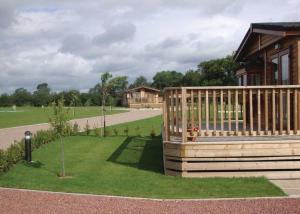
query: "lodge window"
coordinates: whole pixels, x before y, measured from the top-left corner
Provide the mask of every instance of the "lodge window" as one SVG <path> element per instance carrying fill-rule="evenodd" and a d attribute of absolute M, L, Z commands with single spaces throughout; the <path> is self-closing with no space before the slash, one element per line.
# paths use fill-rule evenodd
<path fill-rule="evenodd" d="M 275 85 L 286 85 L 290 84 L 290 70 L 289 65 L 290 67 L 289 54 L 289 50 L 285 50 L 285 51 L 280 52 L 272 56 L 271 61 L 272 67 L 271 65 L 272 73 L 272 84 Z"/>
<path fill-rule="evenodd" d="M 238 77 L 238 85 L 241 86 L 246 86 L 247 84 L 247 74 L 244 74 Z"/>
<path fill-rule="evenodd" d="M 248 75 L 248 85 L 250 86 L 254 86 L 261 85 L 261 81 L 260 74 L 258 73 L 251 73 L 249 74 Z"/>

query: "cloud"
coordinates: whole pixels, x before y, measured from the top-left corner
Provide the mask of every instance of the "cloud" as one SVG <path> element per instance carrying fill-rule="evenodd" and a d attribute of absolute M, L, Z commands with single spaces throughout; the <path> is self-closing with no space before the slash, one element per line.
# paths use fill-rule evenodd
<path fill-rule="evenodd" d="M 130 23 L 120 23 L 122 24 L 118 24 L 106 27 L 105 32 L 96 36 L 93 40 L 93 43 L 100 46 L 105 45 L 110 45 L 112 44 L 125 42 L 132 41 L 132 40 L 134 37 L 136 30 L 136 26 Z"/>
<path fill-rule="evenodd" d="M 251 22 L 280 21 L 297 21 L 300 16 L 299 8 L 300 4 L 298 0 L 287 0 L 283 5 L 281 0 L 252 1 L 236 0 L 213 1 L 209 0 L 153 0 L 149 1 L 127 0 L 88 0 L 84 1 L 76 0 L 45 0 L 41 1 L 31 0 L 0 0 L 0 93 L 11 92 L 16 88 L 23 87 L 33 90 L 38 83 L 47 81 L 54 90 L 73 88 L 85 90 L 96 84 L 99 80 L 100 72 L 109 71 L 116 75 L 127 75 L 131 80 L 140 75 L 144 75 L 150 79 L 159 70 L 173 70 L 184 71 L 196 67 L 200 61 L 223 56 L 230 54 L 237 48 Z"/>

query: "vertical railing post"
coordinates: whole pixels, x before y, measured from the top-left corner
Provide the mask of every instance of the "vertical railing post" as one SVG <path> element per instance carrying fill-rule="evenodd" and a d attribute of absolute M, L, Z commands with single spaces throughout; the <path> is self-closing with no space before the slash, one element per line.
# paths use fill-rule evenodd
<path fill-rule="evenodd" d="M 269 110 L 268 105 L 269 101 L 268 94 L 268 89 L 265 89 L 264 98 L 264 105 L 265 111 L 264 109 L 265 123 L 265 134 L 268 135 L 269 131 L 268 132 L 269 122 L 268 118 L 269 116 Z"/>
<path fill-rule="evenodd" d="M 195 123 L 194 116 L 194 92 L 195 91 L 191 90 L 191 95 L 190 93 L 191 101 L 191 126 L 193 132 L 194 130 Z"/>
<path fill-rule="evenodd" d="M 272 134 L 275 135 L 276 131 L 276 106 L 275 108 L 276 102 L 276 97 L 275 90 L 273 87 L 272 92 Z"/>
<path fill-rule="evenodd" d="M 182 88 L 181 92 L 182 96 L 182 103 L 181 101 L 182 107 L 181 105 L 182 113 L 182 143 L 188 142 L 187 141 L 187 103 L 186 88 Z"/>
<path fill-rule="evenodd" d="M 228 96 L 227 94 L 228 98 L 228 135 L 231 135 L 231 106 L 232 108 L 231 103 L 231 91 L 232 90 L 228 89 Z"/>
<path fill-rule="evenodd" d="M 247 116 L 246 111 L 247 107 L 246 104 L 247 106 L 246 97 L 246 91 L 244 88 L 242 93 L 243 99 L 242 97 L 243 101 L 243 134 L 246 135 L 247 127 L 247 118 L 246 114 Z"/>
<path fill-rule="evenodd" d="M 260 135 L 261 133 L 261 92 L 259 88 L 257 91 L 257 116 L 258 114 L 257 118 L 258 116 L 257 121 L 257 134 Z"/>
<path fill-rule="evenodd" d="M 294 104 L 294 134 L 297 134 L 298 132 L 298 102 L 297 97 L 298 99 L 297 93 L 297 89 L 294 89 L 294 96 L 293 100 Z"/>
<path fill-rule="evenodd" d="M 179 98 L 178 91 L 176 88 L 176 133 L 178 136 L 179 132 Z"/>
<path fill-rule="evenodd" d="M 290 135 L 290 89 L 287 89 L 286 93 L 287 107 L 287 116 L 286 121 L 287 119 L 287 124 L 286 131 L 287 129 L 287 134 Z"/>
<path fill-rule="evenodd" d="M 239 120 L 238 113 L 239 115 L 238 107 L 239 103 L 238 101 L 239 93 L 238 89 L 235 89 L 235 133 L 238 137 L 239 133 Z"/>
<path fill-rule="evenodd" d="M 174 91 L 172 88 L 170 95 L 171 103 L 170 107 L 171 105 L 171 115 L 170 113 L 171 119 L 170 117 L 171 125 L 171 134 L 174 134 L 174 120 L 175 116 L 174 109 Z"/>
<path fill-rule="evenodd" d="M 221 135 L 224 136 L 224 106 L 223 102 L 224 100 L 223 91 L 221 88 L 220 93 L 220 109 L 221 113 L 220 111 L 221 115 L 220 113 L 221 121 Z"/>
<path fill-rule="evenodd" d="M 164 121 L 164 133 L 165 137 L 164 137 L 165 139 L 163 140 L 168 141 L 170 140 L 170 135 L 169 131 L 170 127 L 169 122 L 169 111 L 168 98 L 169 100 L 168 94 L 168 90 L 165 90 L 164 95 L 164 103 L 163 107 Z"/>
<path fill-rule="evenodd" d="M 205 94 L 205 106 L 206 114 L 205 112 L 206 122 L 206 135 L 209 136 L 209 121 L 210 123 L 209 119 L 210 121 L 209 114 L 209 109 L 210 111 L 209 106 L 210 106 L 209 103 L 209 93 L 208 89 L 206 89 Z"/>
<path fill-rule="evenodd" d="M 202 99 L 201 90 L 199 90 L 198 93 L 198 122 L 199 134 L 201 137 L 202 133 Z"/>
<path fill-rule="evenodd" d="M 216 91 L 217 90 L 213 89 L 213 133 L 216 137 L 217 133 L 217 108 L 216 95 Z"/>

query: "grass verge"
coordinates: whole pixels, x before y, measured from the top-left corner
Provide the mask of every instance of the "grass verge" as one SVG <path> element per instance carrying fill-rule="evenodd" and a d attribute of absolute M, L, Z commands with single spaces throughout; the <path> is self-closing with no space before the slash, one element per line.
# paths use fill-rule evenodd
<path fill-rule="evenodd" d="M 51 116 L 53 111 L 51 107 L 47 107 L 43 108 L 39 107 L 17 107 L 17 111 L 14 111 L 10 108 L 0 108 L 0 128 L 5 128 L 18 126 L 36 124 L 41 123 L 45 123 L 49 122 L 49 116 Z M 70 119 L 84 118 L 88 117 L 101 116 L 101 107 L 75 107 L 75 115 L 73 115 L 73 108 L 70 108 L 69 115 Z M 128 111 L 126 109 L 122 110 L 113 108 L 111 112 L 108 107 L 107 114 L 114 114 Z"/>
<path fill-rule="evenodd" d="M 60 167 L 60 146 L 59 141 L 44 145 L 39 149 L 33 152 L 33 157 L 34 163 L 28 164 L 21 162 L 17 164 L 7 173 L 0 176 L 0 186 L 30 189 L 69 192 L 113 195 L 158 198 L 207 198 L 240 197 L 283 196 L 283 192 L 263 177 L 257 178 L 185 178 L 166 176 L 163 173 L 161 140 L 159 136 L 153 138 L 149 136 L 153 131 L 157 136 L 160 132 L 161 116 L 110 127 L 111 135 L 115 133 L 113 130 L 117 130 L 118 136 L 111 136 L 104 139 L 93 136 L 76 136 L 68 137 L 64 139 L 65 148 L 66 172 L 70 179 L 61 179 L 57 177 Z M 128 135 L 123 131 L 128 129 Z"/>

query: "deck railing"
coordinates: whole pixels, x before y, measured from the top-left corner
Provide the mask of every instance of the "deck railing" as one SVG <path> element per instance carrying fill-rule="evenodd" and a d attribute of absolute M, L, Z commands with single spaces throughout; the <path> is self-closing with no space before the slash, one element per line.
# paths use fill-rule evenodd
<path fill-rule="evenodd" d="M 300 108 L 299 97 L 300 85 L 282 85 L 280 86 L 232 86 L 210 87 L 173 87 L 164 89 L 164 137 L 165 141 L 170 141 L 171 137 L 181 138 L 182 142 L 191 141 L 198 137 L 207 136 L 230 136 L 285 135 L 299 135 Z"/>

